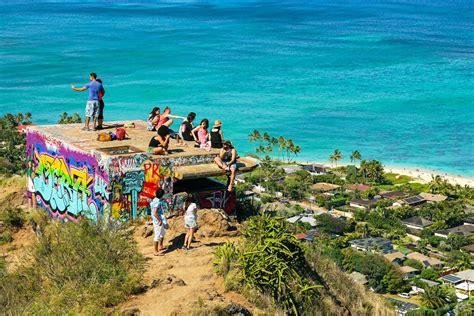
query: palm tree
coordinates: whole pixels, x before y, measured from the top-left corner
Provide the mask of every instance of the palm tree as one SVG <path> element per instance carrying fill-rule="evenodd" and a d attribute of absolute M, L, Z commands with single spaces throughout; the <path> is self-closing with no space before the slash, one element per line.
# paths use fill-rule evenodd
<path fill-rule="evenodd" d="M 423 306 L 433 309 L 437 309 L 446 305 L 454 301 L 455 300 L 455 296 L 453 292 L 441 286 L 436 286 L 429 288 L 431 287 L 426 288 L 424 292 L 420 293 L 420 298 Z"/>
<path fill-rule="evenodd" d="M 249 142 L 255 142 L 255 143 L 261 140 L 262 137 L 259 131 L 255 129 L 254 131 L 249 134 Z M 254 145 L 255 151 L 257 151 L 256 144 Z"/>
<path fill-rule="evenodd" d="M 283 152 L 286 148 L 287 147 L 287 143 L 286 139 L 282 136 L 281 135 L 278 139 L 279 147 L 278 146 L 279 153 L 279 157 L 281 154 L 281 158 L 283 161 Z"/>
<path fill-rule="evenodd" d="M 262 135 L 263 141 L 270 143 L 271 137 L 268 132 L 264 132 L 263 137 Z"/>
<path fill-rule="evenodd" d="M 336 168 L 337 166 L 337 161 L 341 160 L 343 157 L 343 156 L 340 150 L 336 149 L 330 157 L 331 158 L 329 158 L 331 162 L 335 162 L 336 164 Z"/>
<path fill-rule="evenodd" d="M 279 143 L 278 139 L 274 137 L 271 137 L 270 143 L 272 148 L 271 152 L 272 151 L 273 152 L 274 151 L 274 147 L 278 145 Z"/>
<path fill-rule="evenodd" d="M 287 159 L 288 163 L 290 160 L 290 153 L 291 151 L 289 150 L 295 146 L 292 140 L 293 139 L 288 139 L 286 142 L 286 146 L 285 150 L 286 148 Z"/>
<path fill-rule="evenodd" d="M 351 155 L 350 158 L 351 163 L 353 163 L 358 160 L 360 161 L 361 159 L 361 155 L 359 151 L 358 150 L 354 150 Z"/>

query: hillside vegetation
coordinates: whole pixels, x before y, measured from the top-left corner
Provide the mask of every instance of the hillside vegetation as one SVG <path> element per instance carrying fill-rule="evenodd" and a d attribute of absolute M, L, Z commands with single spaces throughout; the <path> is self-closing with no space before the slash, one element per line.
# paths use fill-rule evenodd
<path fill-rule="evenodd" d="M 366 314 L 379 315 L 390 315 L 394 314 L 393 310 L 384 303 L 381 299 L 355 283 L 315 246 L 304 246 L 298 242 L 284 220 L 266 215 L 259 215 L 249 219 L 242 230 L 242 236 L 239 242 L 223 244 L 216 252 L 215 270 L 225 278 L 226 289 L 240 292 L 256 305 L 265 310 L 279 311 L 285 314 L 300 315 L 362 315 Z"/>

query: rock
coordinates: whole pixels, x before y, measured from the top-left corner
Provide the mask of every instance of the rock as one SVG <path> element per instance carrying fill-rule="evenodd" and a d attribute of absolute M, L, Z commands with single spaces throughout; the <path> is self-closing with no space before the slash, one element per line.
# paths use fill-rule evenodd
<path fill-rule="evenodd" d="M 225 307 L 224 312 L 225 312 L 230 315 L 237 315 L 248 316 L 252 316 L 252 314 L 248 309 L 241 305 L 233 302 L 232 302 L 227 306 Z"/>
<path fill-rule="evenodd" d="M 153 228 L 148 226 L 144 226 L 142 234 L 143 237 L 146 238 L 152 235 L 153 233 Z"/>
<path fill-rule="evenodd" d="M 132 309 L 123 310 L 121 313 L 122 316 L 136 316 L 140 315 L 141 312 L 140 309 L 136 308 L 130 308 Z"/>
<path fill-rule="evenodd" d="M 178 286 L 186 286 L 186 284 L 182 279 L 178 279 L 174 281 L 174 284 Z"/>

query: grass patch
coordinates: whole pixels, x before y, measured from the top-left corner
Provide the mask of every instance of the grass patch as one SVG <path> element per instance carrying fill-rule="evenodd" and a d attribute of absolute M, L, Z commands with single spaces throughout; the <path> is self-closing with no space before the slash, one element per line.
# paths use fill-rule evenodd
<path fill-rule="evenodd" d="M 403 184 L 408 183 L 413 180 L 413 178 L 409 176 L 397 174 L 395 173 L 385 173 L 384 176 L 384 178 L 394 185 L 399 185 Z"/>
<path fill-rule="evenodd" d="M 84 219 L 79 224 L 53 222 L 47 226 L 41 238 L 32 246 L 30 258 L 13 273 L 0 272 L 0 314 L 26 315 L 26 314 L 104 314 L 107 308 L 120 303 L 138 287 L 141 281 L 144 259 L 139 253 L 130 232 L 123 228 L 111 230 Z"/>

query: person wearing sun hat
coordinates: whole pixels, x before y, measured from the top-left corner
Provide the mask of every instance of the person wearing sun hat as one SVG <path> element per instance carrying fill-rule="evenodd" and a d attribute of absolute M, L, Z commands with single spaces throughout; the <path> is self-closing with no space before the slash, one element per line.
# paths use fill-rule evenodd
<path fill-rule="evenodd" d="M 210 136 L 211 148 L 219 148 L 219 149 L 223 147 L 223 138 L 224 140 L 223 134 L 221 130 L 222 122 L 219 120 L 215 120 L 214 123 L 212 130 L 211 128 Z"/>

